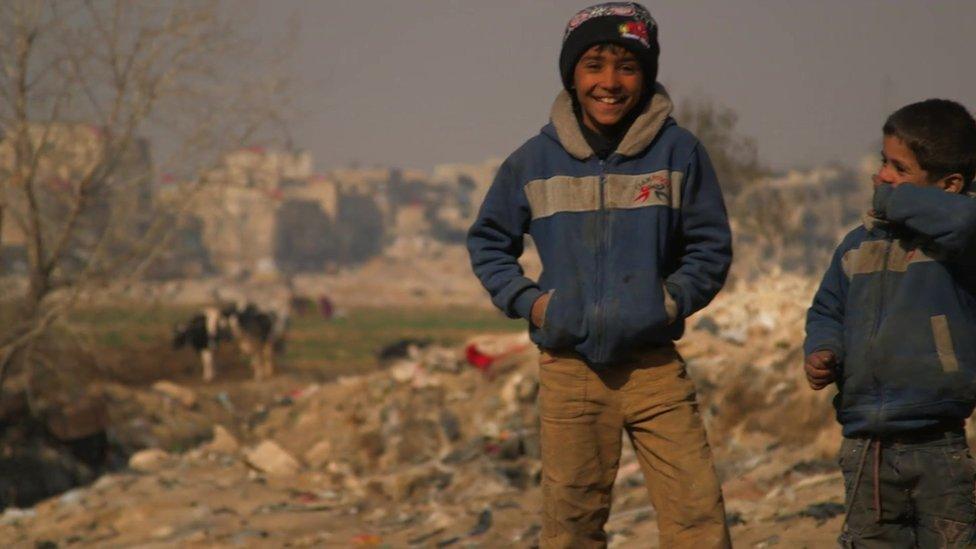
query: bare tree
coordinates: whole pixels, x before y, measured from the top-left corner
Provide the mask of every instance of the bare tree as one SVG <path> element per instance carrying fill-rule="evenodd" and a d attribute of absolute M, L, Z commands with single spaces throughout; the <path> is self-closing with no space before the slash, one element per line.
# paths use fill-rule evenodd
<path fill-rule="evenodd" d="M 769 170 L 759 161 L 758 150 L 755 140 L 740 133 L 737 128 L 738 116 L 734 110 L 699 96 L 683 99 L 676 115 L 677 120 L 701 140 L 709 154 L 724 192 L 734 197 L 742 190 L 759 179 L 769 174 Z"/>
<path fill-rule="evenodd" d="M 165 2 L 9 0 L 0 3 L 0 250 L 7 242 L 22 245 L 26 258 L 26 288 L 0 307 L 17 308 L 16 320 L 0 324 L 0 384 L 11 360 L 29 353 L 32 344 L 88 292 L 137 279 L 166 246 L 192 196 L 207 179 L 202 176 L 224 152 L 241 146 L 267 128 L 279 128 L 284 118 L 279 110 L 282 80 L 261 71 L 248 41 L 241 39 L 227 7 L 215 0 Z M 175 182 L 164 196 L 156 191 L 158 173 Z"/>

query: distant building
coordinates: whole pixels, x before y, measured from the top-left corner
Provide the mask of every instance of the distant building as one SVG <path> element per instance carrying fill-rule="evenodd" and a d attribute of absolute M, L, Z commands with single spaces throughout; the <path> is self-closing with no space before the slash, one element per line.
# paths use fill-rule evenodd
<path fill-rule="evenodd" d="M 123 254 L 130 250 L 135 236 L 142 234 L 146 228 L 152 206 L 152 163 L 148 140 L 140 138 L 130 140 L 123 151 L 109 150 L 107 133 L 97 126 L 74 123 L 32 124 L 27 130 L 33 147 L 40 151 L 34 181 L 37 204 L 47 238 L 53 238 L 64 225 L 79 193 L 84 191 L 86 199 L 66 255 L 65 268 L 83 268 L 97 247 L 109 254 Z M 19 174 L 15 174 L 16 153 L 13 139 L 9 135 L 0 142 L 0 178 L 9 182 L 0 192 L 7 192 L 3 198 L 9 209 L 3 217 L 0 245 L 0 266 L 7 272 L 18 272 L 25 268 L 25 247 L 28 234 L 23 225 L 28 207 Z"/>
<path fill-rule="evenodd" d="M 497 160 L 473 165 L 456 164 L 437 166 L 432 173 L 392 168 L 337 169 L 323 174 L 313 173 L 313 160 L 307 152 L 248 147 L 225 154 L 220 163 L 194 183 L 181 182 L 167 173 L 154 178 L 148 141 L 138 138 L 117 162 L 111 175 L 94 188 L 80 234 L 72 249 L 78 266 L 83 265 L 88 251 L 110 225 L 120 234 L 109 239 L 121 252 L 125 243 L 144 233 L 153 215 L 161 215 L 176 225 L 171 248 L 164 251 L 148 273 L 162 278 L 217 274 L 241 277 L 273 277 L 301 272 L 320 272 L 369 260 L 400 239 L 460 242 L 499 166 Z M 63 215 L 74 190 L 92 170 L 103 169 L 107 162 L 105 136 L 100 129 L 79 123 L 31 127 L 31 137 L 39 144 L 46 130 L 50 142 L 39 166 L 37 180 L 43 196 L 43 211 L 54 220 Z M 10 214 L 3 217 L 0 266 L 6 274 L 24 270 L 25 233 Z M 0 141 L 0 177 L 9 178 L 15 152 L 8 141 Z M 23 198 L 14 191 L 5 197 L 15 212 L 23 212 Z M 186 205 L 182 218 L 174 212 Z"/>

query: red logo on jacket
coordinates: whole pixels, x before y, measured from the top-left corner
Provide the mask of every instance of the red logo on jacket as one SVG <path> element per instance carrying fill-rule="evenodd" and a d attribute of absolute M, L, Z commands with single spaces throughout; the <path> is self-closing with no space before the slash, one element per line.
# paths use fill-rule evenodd
<path fill-rule="evenodd" d="M 648 182 L 641 185 L 638 192 L 633 201 L 634 204 L 647 202 L 652 192 L 662 203 L 670 203 L 670 180 L 667 176 L 661 175 L 655 175 L 650 177 Z"/>

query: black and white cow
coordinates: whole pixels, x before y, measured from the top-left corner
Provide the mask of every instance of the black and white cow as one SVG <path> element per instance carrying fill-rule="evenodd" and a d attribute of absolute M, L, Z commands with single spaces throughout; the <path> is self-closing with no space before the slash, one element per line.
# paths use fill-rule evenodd
<path fill-rule="evenodd" d="M 214 355 L 220 340 L 231 340 L 231 334 L 226 320 L 219 309 L 215 307 L 206 307 L 202 312 L 195 315 L 186 323 L 178 325 L 174 328 L 173 346 L 178 349 L 184 346 L 190 346 L 199 354 L 203 367 L 203 380 L 208 382 L 214 379 Z"/>
<path fill-rule="evenodd" d="M 283 348 L 284 338 L 288 315 L 269 311 L 263 311 L 252 304 L 248 303 L 243 306 L 235 305 L 223 309 L 222 316 L 226 319 L 233 338 L 237 341 L 242 353 L 249 358 L 254 375 L 254 380 L 260 380 L 272 376 L 274 372 L 274 354 Z"/>
<path fill-rule="evenodd" d="M 215 307 L 208 307 L 184 324 L 176 326 L 173 339 L 174 349 L 189 345 L 199 354 L 203 367 L 203 380 L 207 382 L 212 381 L 215 374 L 214 357 L 218 344 L 222 341 L 236 341 L 242 354 L 248 358 L 253 371 L 254 380 L 261 380 L 272 375 L 274 370 L 274 353 L 281 348 L 284 338 L 286 316 L 260 310 L 251 303 L 243 306 L 233 305 L 219 309 Z"/>

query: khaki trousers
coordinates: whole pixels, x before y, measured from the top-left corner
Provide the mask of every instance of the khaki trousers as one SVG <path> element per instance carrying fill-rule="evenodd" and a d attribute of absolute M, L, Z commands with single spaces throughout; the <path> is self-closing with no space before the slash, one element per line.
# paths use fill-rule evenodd
<path fill-rule="evenodd" d="M 620 460 L 622 431 L 627 433 L 641 465 L 652 504 L 657 512 L 661 547 L 713 548 L 730 546 L 720 485 L 716 476 L 706 435 L 697 406 L 695 388 L 686 371 L 684 362 L 673 346 L 646 352 L 631 363 L 604 369 L 593 369 L 574 354 L 545 352 L 541 354 L 539 406 L 541 419 L 543 522 L 540 544 L 543 548 L 568 547 L 606 547 L 607 539 L 604 529 L 610 510 L 612 488 Z"/>

